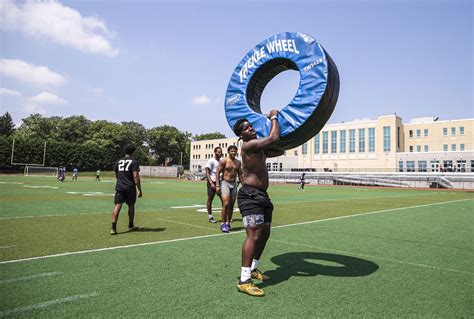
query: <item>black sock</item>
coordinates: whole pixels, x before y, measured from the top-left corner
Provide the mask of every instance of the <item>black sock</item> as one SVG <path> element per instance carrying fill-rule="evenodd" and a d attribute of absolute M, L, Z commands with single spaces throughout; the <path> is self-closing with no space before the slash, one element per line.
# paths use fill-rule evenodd
<path fill-rule="evenodd" d="M 112 229 L 115 230 L 116 230 L 116 224 L 118 223 L 112 223 Z"/>
<path fill-rule="evenodd" d="M 133 221 L 130 222 L 129 220 L 129 227 L 134 227 Z"/>

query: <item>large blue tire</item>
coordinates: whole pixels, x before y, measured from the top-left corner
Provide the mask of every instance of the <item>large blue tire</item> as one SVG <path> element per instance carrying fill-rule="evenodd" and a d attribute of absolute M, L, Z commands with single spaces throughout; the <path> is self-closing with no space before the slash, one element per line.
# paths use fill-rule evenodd
<path fill-rule="evenodd" d="M 271 128 L 271 123 L 267 116 L 261 113 L 260 99 L 265 86 L 278 74 L 289 69 L 299 71 L 300 75 L 299 87 L 294 98 L 287 106 L 280 110 L 278 117 L 281 139 L 273 149 L 277 151 L 283 151 L 299 146 L 317 134 L 327 122 L 335 107 L 339 91 L 339 77 L 337 67 L 322 46 L 310 36 L 303 33 L 284 32 L 271 37 L 261 42 L 246 54 L 232 74 L 227 90 L 225 100 L 225 112 L 228 123 L 231 129 L 240 118 L 247 118 L 253 126 L 259 138 L 268 136 Z"/>

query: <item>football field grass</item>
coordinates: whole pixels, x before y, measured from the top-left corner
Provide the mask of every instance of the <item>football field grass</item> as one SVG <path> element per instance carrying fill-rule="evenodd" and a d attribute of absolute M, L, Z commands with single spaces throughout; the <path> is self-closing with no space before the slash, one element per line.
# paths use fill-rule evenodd
<path fill-rule="evenodd" d="M 205 213 L 206 187 L 204 182 L 150 179 L 142 179 L 144 196 L 137 203 L 136 223 L 141 227 L 137 232 L 126 232 L 128 219 L 125 205 L 120 215 L 117 236 L 110 236 L 111 211 L 113 207 L 114 180 L 108 177 L 97 183 L 92 177 L 79 177 L 79 181 L 59 183 L 55 178 L 0 175 L 0 317 L 56 318 L 61 317 L 87 318 L 96 317 L 283 317 L 287 318 L 322 317 L 427 317 L 457 318 L 474 316 L 474 193 L 457 191 L 343 187 L 307 187 L 304 193 L 294 185 L 270 185 L 269 194 L 275 207 L 271 235 L 259 266 L 272 279 L 256 285 L 264 289 L 266 296 L 262 298 L 251 297 L 237 292 L 236 285 L 240 270 L 241 245 L 245 236 L 239 212 L 234 213 L 233 232 L 224 235 L 219 229 L 219 199 L 214 200 L 216 224 L 209 224 Z"/>

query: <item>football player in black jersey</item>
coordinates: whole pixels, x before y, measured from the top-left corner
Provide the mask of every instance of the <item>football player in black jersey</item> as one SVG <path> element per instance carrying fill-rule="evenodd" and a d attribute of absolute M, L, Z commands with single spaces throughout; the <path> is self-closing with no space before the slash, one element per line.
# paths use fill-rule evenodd
<path fill-rule="evenodd" d="M 125 156 L 117 161 L 114 166 L 114 169 L 116 177 L 115 196 L 114 201 L 115 205 L 112 214 L 112 226 L 111 235 L 116 235 L 117 231 L 116 226 L 120 211 L 124 202 L 128 205 L 129 224 L 128 229 L 129 231 L 138 230 L 138 226 L 134 225 L 135 205 L 137 196 L 142 198 L 142 193 L 139 172 L 140 170 L 138 161 L 132 157 L 136 149 L 134 145 L 126 145 L 124 149 Z"/>

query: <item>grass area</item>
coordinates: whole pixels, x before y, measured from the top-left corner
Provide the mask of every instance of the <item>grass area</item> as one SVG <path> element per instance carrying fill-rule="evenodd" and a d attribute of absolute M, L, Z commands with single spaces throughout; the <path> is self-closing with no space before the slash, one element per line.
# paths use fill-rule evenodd
<path fill-rule="evenodd" d="M 378 188 L 326 187 L 309 187 L 303 193 L 294 185 L 271 185 L 269 193 L 275 206 L 272 235 L 262 258 L 261 269 L 271 276 L 271 281 L 258 284 L 268 294 L 263 298 L 254 298 L 238 293 L 235 286 L 240 270 L 240 250 L 244 236 L 239 212 L 235 213 L 232 234 L 222 234 L 216 225 L 208 224 L 206 213 L 196 211 L 205 207 L 206 183 L 172 180 L 143 179 L 144 197 L 137 202 L 137 222 L 143 230 L 136 232 L 126 232 L 127 216 L 125 207 L 119 219 L 119 236 L 109 235 L 114 183 L 111 178 L 104 178 L 102 182 L 95 182 L 93 177 L 79 177 L 79 181 L 60 183 L 53 178 L 2 175 L 0 183 L 0 316 L 51 317 L 265 317 L 379 317 L 383 316 L 464 317 L 474 316 L 474 254 L 472 247 L 474 228 L 474 195 L 468 192 Z"/>

